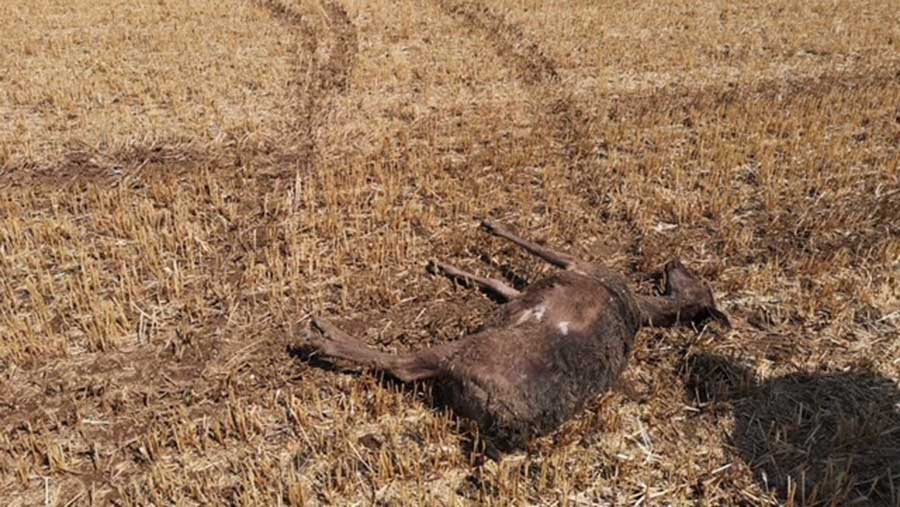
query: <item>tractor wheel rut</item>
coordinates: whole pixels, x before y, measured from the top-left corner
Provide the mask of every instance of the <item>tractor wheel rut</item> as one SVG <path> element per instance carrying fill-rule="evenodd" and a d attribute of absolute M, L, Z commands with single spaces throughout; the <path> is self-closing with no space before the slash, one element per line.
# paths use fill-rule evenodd
<path fill-rule="evenodd" d="M 327 57 L 320 59 L 318 54 L 321 36 L 305 16 L 294 8 L 278 0 L 259 0 L 260 4 L 267 8 L 275 18 L 296 30 L 305 54 L 310 56 L 308 62 L 300 59 L 296 62 L 296 78 L 293 83 L 295 91 L 294 120 L 289 126 L 294 130 L 299 148 L 294 154 L 283 154 L 288 160 L 276 165 L 277 176 L 286 176 L 287 169 L 284 162 L 293 161 L 294 171 L 307 172 L 314 169 L 318 153 L 316 138 L 319 129 L 327 119 L 329 111 L 333 104 L 335 96 L 347 90 L 358 52 L 358 34 L 355 26 L 342 6 L 334 1 L 322 2 L 322 15 L 329 30 L 328 38 L 332 43 Z"/>
<path fill-rule="evenodd" d="M 534 100 L 542 106 L 535 123 L 546 127 L 559 148 L 554 156 L 565 170 L 566 187 L 571 195 L 577 198 L 578 204 L 572 207 L 570 218 L 578 221 L 587 220 L 588 210 L 600 208 L 605 218 L 622 220 L 631 232 L 632 239 L 628 251 L 636 250 L 640 237 L 639 229 L 630 216 L 610 217 L 608 212 L 609 202 L 608 196 L 613 184 L 600 177 L 603 172 L 595 167 L 597 160 L 595 153 L 596 144 L 589 131 L 589 117 L 573 97 L 572 91 L 568 90 L 555 62 L 538 43 L 534 42 L 521 27 L 482 3 L 468 1 L 436 0 L 442 10 L 455 18 L 473 35 L 486 39 L 497 53 L 509 63 Z"/>

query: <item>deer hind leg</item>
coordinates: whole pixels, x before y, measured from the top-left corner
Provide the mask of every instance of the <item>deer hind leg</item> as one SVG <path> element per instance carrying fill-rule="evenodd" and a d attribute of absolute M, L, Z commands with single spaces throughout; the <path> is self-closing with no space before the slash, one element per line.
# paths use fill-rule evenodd
<path fill-rule="evenodd" d="M 410 382 L 434 377 L 440 373 L 439 362 L 434 354 L 428 352 L 396 355 L 384 353 L 370 348 L 364 345 L 357 339 L 351 336 L 325 319 L 319 318 L 313 318 L 313 324 L 322 334 L 322 338 L 310 337 L 309 344 L 317 354 L 331 360 L 335 360 L 355 366 L 383 371 L 403 382 Z"/>
<path fill-rule="evenodd" d="M 433 261 L 429 266 L 429 270 L 435 273 L 439 272 L 449 277 L 469 281 L 490 292 L 505 302 L 507 302 L 520 296 L 521 292 L 499 280 L 478 276 L 455 267 L 438 261 Z"/>
<path fill-rule="evenodd" d="M 536 256 L 553 265 L 568 270 L 577 270 L 583 263 L 571 255 L 556 251 L 520 237 L 511 232 L 506 226 L 487 220 L 480 225 L 488 232 L 493 235 L 507 240 L 522 248 L 531 254 Z"/>

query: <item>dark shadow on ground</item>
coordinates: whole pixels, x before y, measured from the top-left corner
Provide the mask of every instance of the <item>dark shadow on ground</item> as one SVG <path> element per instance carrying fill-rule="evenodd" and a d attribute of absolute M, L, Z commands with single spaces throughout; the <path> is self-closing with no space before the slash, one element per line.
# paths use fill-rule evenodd
<path fill-rule="evenodd" d="M 864 368 L 845 372 L 801 372 L 758 382 L 750 369 L 724 357 L 703 354 L 689 358 L 685 366 L 686 389 L 691 400 L 701 406 L 728 406 L 734 411 L 735 429 L 730 441 L 737 453 L 752 467 L 756 478 L 764 489 L 775 492 L 788 505 L 835 505 L 900 506 L 900 391 L 895 381 Z"/>

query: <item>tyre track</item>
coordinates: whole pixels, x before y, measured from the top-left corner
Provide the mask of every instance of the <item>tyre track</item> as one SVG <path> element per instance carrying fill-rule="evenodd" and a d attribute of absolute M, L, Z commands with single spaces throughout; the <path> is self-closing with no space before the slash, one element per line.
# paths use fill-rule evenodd
<path fill-rule="evenodd" d="M 595 158 L 595 145 L 587 128 L 588 116 L 578 105 L 571 92 L 565 89 L 556 64 L 551 57 L 516 24 L 507 20 L 484 4 L 470 1 L 434 0 L 443 11 L 458 20 L 470 33 L 485 38 L 500 56 L 509 62 L 532 97 L 541 105 L 551 134 L 560 148 L 557 157 L 566 169 L 569 194 L 580 199 L 578 219 L 588 220 L 586 210 L 601 208 L 602 219 L 619 219 L 632 231 L 629 252 L 635 254 L 641 239 L 640 229 L 630 215 L 612 217 L 609 211 L 610 200 L 607 196 L 612 185 L 602 179 L 600 174 L 591 171 Z"/>
<path fill-rule="evenodd" d="M 269 10 L 272 16 L 297 31 L 305 52 L 311 56 L 310 61 L 297 63 L 297 77 L 293 83 L 297 97 L 294 110 L 294 119 L 290 126 L 298 133 L 299 150 L 294 161 L 296 170 L 310 171 L 315 167 L 318 156 L 316 134 L 325 122 L 336 95 L 347 90 L 358 52 L 358 35 L 355 27 L 343 7 L 334 1 L 322 1 L 322 13 L 330 30 L 330 37 L 334 40 L 327 59 L 320 61 L 318 55 L 320 37 L 304 15 L 279 0 L 258 0 L 259 4 Z"/>
<path fill-rule="evenodd" d="M 311 56 L 309 60 L 295 62 L 295 77 L 290 84 L 296 90 L 290 129 L 297 134 L 293 142 L 297 143 L 296 153 L 292 155 L 281 154 L 277 163 L 292 163 L 297 170 L 311 170 L 315 165 L 317 151 L 315 135 L 325 121 L 334 97 L 348 88 L 358 51 L 358 36 L 357 31 L 344 8 L 336 2 L 328 0 L 322 1 L 322 13 L 334 42 L 327 58 L 320 61 L 317 57 L 321 35 L 303 15 L 283 0 L 255 0 L 256 4 L 265 9 L 276 19 L 295 31 L 306 54 Z M 20 170 L 0 171 L 0 189 L 21 187 L 56 188 L 82 184 L 118 185 L 132 176 L 153 177 L 159 174 L 168 177 L 175 175 L 190 175 L 203 167 L 237 169 L 246 154 L 232 152 L 210 153 L 185 143 L 179 138 L 159 146 L 130 148 L 118 153 L 81 151 L 71 152 L 57 167 L 24 167 Z M 275 176 L 283 176 L 283 171 L 275 171 Z"/>
<path fill-rule="evenodd" d="M 11 456 L 39 455 L 35 441 L 48 443 L 92 441 L 95 457 L 78 460 L 65 469 L 50 470 L 50 475 L 82 477 L 86 487 L 94 483 L 108 494 L 146 471 L 146 450 L 151 441 L 176 453 L 169 427 L 200 418 L 219 428 L 233 425 L 233 405 L 226 400 L 251 403 L 259 401 L 263 392 L 286 384 L 295 373 L 287 362 L 284 344 L 278 337 L 284 335 L 283 320 L 270 312 L 246 327 L 243 341 L 234 339 L 240 332 L 226 333 L 230 340 L 223 339 L 221 330 L 230 323 L 231 315 L 213 310 L 205 319 L 190 324 L 186 335 L 185 329 L 170 329 L 171 337 L 162 344 L 143 344 L 95 355 L 74 365 L 71 358 L 28 370 L 17 370 L 0 396 L 0 407 L 4 407 L 0 428 L 5 435 L 18 436 L 0 443 L 0 450 Z M 276 19 L 295 29 L 307 59 L 298 58 L 293 85 L 296 97 L 291 125 L 298 134 L 297 152 L 288 160 L 281 160 L 274 173 L 265 174 L 239 196 L 250 209 L 260 197 L 259 191 L 272 189 L 263 180 L 278 182 L 284 177 L 315 170 L 320 153 L 315 138 L 337 96 L 348 89 L 358 50 L 358 33 L 344 8 L 334 1 L 322 2 L 322 15 L 329 32 L 324 35 L 315 30 L 303 14 L 278 0 L 257 0 Z M 237 221 L 215 242 L 221 245 L 214 254 L 212 271 L 229 279 L 240 279 L 244 270 L 242 258 L 251 247 L 240 239 L 250 230 L 271 227 L 277 218 L 254 213 Z M 105 422 L 96 431 L 80 422 L 86 415 Z M 327 57 L 319 58 L 319 43 L 326 36 L 331 42 Z M 102 472 L 115 469 L 114 479 Z M 96 459 L 106 462 L 99 471 Z M 211 301 L 211 309 L 224 304 Z M 8 467 L 0 460 L 0 472 Z M 186 408 L 181 401 L 193 400 Z"/>
<path fill-rule="evenodd" d="M 536 42 L 530 40 L 523 30 L 486 6 L 475 2 L 459 2 L 451 0 L 437 0 L 439 5 L 444 11 L 460 20 L 469 30 L 485 37 L 494 47 L 497 53 L 509 61 L 516 70 L 520 79 L 538 99 L 544 99 L 544 111 L 552 122 L 551 126 L 555 139 L 560 143 L 564 155 L 570 160 L 569 167 L 573 169 L 583 169 L 588 163 L 592 149 L 589 135 L 585 127 L 587 117 L 579 108 L 570 94 L 563 90 L 556 64 Z"/>

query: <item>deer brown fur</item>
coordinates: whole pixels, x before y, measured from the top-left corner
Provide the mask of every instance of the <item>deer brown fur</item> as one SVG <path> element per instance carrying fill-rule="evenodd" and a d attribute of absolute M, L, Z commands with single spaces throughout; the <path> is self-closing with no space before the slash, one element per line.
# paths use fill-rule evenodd
<path fill-rule="evenodd" d="M 520 291 L 497 280 L 479 277 L 442 263 L 432 263 L 431 268 L 449 276 L 472 281 L 504 301 L 496 315 L 477 332 L 453 342 L 406 354 L 389 354 L 373 350 L 322 318 L 312 320 L 323 336 L 310 338 L 309 344 L 315 354 L 334 362 L 383 371 L 403 382 L 434 380 L 440 400 L 459 415 L 474 420 L 497 448 L 507 450 L 524 446 L 531 437 L 551 432 L 581 409 L 586 402 L 612 387 L 626 365 L 636 334 L 642 326 L 669 326 L 698 323 L 710 317 L 730 326 L 727 316 L 717 309 L 711 288 L 676 259 L 665 266 L 666 286 L 662 296 L 638 295 L 630 289 L 624 277 L 604 267 L 582 261 L 518 237 L 503 226 L 485 221 L 482 226 L 495 236 L 507 239 L 562 270 Z"/>

